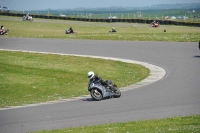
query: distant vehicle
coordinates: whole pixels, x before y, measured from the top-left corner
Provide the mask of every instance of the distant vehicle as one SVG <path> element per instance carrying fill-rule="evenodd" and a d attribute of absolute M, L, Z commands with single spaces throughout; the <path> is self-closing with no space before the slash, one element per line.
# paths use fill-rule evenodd
<path fill-rule="evenodd" d="M 165 16 L 165 19 L 169 19 L 169 16 Z"/>
<path fill-rule="evenodd" d="M 174 20 L 177 18 L 175 16 L 171 16 L 171 19 Z"/>
<path fill-rule="evenodd" d="M 151 23 L 150 22 L 150 27 L 160 27 L 160 24 L 158 22 L 154 21 Z"/>
<path fill-rule="evenodd" d="M 7 35 L 9 31 L 10 30 L 5 30 L 3 24 L 0 29 L 0 35 Z"/>
<path fill-rule="evenodd" d="M 188 18 L 187 16 L 183 16 L 184 21 L 185 19 L 189 19 Z"/>
<path fill-rule="evenodd" d="M 117 17 L 115 16 L 109 16 L 108 19 L 117 19 Z"/>
<path fill-rule="evenodd" d="M 58 16 L 65 17 L 67 16 L 65 15 L 59 14 L 61 15 Z"/>
<path fill-rule="evenodd" d="M 184 20 L 189 18 L 186 16 L 178 16 L 177 19 L 184 19 Z"/>
<path fill-rule="evenodd" d="M 177 19 L 183 19 L 183 17 L 179 16 L 178 15 Z"/>
<path fill-rule="evenodd" d="M 27 16 L 23 16 L 22 19 L 24 21 L 33 21 L 33 17 L 31 16 L 25 17 Z"/>
<path fill-rule="evenodd" d="M 0 7 L 0 11 L 5 12 L 10 12 L 9 8 L 4 6 L 2 7 Z"/>

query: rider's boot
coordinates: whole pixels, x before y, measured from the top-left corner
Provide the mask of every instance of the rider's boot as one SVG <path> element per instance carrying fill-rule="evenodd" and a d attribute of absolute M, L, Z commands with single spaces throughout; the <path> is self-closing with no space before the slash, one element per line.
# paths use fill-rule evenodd
<path fill-rule="evenodd" d="M 118 90 L 114 87 L 112 86 L 111 86 L 110 85 L 110 90 L 114 92 Z"/>

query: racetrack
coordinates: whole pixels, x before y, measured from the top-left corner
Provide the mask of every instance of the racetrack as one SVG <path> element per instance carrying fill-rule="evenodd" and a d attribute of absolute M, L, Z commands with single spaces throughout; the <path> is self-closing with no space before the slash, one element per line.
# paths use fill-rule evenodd
<path fill-rule="evenodd" d="M 69 102 L 64 102 L 53 104 L 46 104 L 38 106 L 31 106 L 24 108 L 11 109 L 5 110 L 0 110 L 0 132 L 5 133 L 20 133 L 30 131 L 36 131 L 38 130 L 71 127 L 86 125 L 100 124 L 112 122 L 118 122 L 165 118 L 165 117 L 182 116 L 200 114 L 200 53 L 198 47 L 198 43 L 186 43 L 180 42 L 175 43 L 171 42 L 144 42 L 122 41 L 99 41 L 79 40 L 57 39 L 34 39 L 0 38 L 0 49 L 34 51 L 60 53 L 85 55 L 89 55 L 119 58 L 132 60 L 136 60 L 153 64 L 163 67 L 167 72 L 166 76 L 161 80 L 155 83 L 135 89 L 123 92 L 121 98 L 117 99 L 109 99 L 98 102 L 97 101 L 81 100 L 73 100 Z"/>

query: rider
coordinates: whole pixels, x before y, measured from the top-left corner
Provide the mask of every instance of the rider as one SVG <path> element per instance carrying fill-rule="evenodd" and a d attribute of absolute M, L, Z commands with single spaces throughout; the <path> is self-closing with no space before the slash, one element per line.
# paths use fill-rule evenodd
<path fill-rule="evenodd" d="M 112 31 L 112 32 L 116 32 L 115 28 L 113 26 Z"/>
<path fill-rule="evenodd" d="M 4 30 L 4 26 L 2 24 L 1 28 L 1 32 L 5 31 Z"/>
<path fill-rule="evenodd" d="M 155 19 L 152 23 L 154 27 L 156 23 L 156 22 Z"/>
<path fill-rule="evenodd" d="M 155 25 L 157 28 L 159 25 L 159 23 L 157 21 Z"/>
<path fill-rule="evenodd" d="M 27 21 L 29 17 L 29 13 L 27 13 L 26 17 Z"/>
<path fill-rule="evenodd" d="M 108 83 L 108 82 L 102 80 L 102 78 L 100 78 L 100 77 L 95 75 L 93 71 L 89 71 L 91 72 L 88 72 L 88 77 L 90 80 L 91 81 L 95 82 L 99 82 L 104 86 L 110 86 L 109 87 L 112 91 L 116 91 L 116 89 L 110 85 Z"/>
<path fill-rule="evenodd" d="M 3 34 L 5 31 L 3 24 L 1 27 L 0 34 Z"/>
<path fill-rule="evenodd" d="M 72 27 L 70 27 L 69 31 L 70 33 L 74 33 Z"/>

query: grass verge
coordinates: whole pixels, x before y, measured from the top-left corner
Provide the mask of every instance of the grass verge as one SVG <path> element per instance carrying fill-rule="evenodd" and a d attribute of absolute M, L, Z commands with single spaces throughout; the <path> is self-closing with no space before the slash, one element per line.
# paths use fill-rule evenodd
<path fill-rule="evenodd" d="M 136 122 L 115 123 L 93 126 L 87 126 L 75 128 L 69 128 L 58 130 L 45 130 L 33 133 L 199 133 L 200 131 L 200 115 L 196 115 L 192 116 L 182 117 L 166 118 L 158 120 L 134 121 Z"/>
<path fill-rule="evenodd" d="M 87 75 L 88 71 L 93 71 L 100 76 L 105 80 L 110 79 L 120 87 L 125 86 L 141 81 L 149 75 L 150 71 L 144 67 L 140 65 L 125 63 L 118 61 L 99 59 L 80 57 L 48 54 L 30 53 L 18 52 L 4 51 L 0 51 L 0 107 L 13 106 L 28 104 L 33 104 L 42 102 L 62 99 L 74 97 L 82 95 L 88 95 L 87 86 L 88 82 Z"/>
<path fill-rule="evenodd" d="M 33 22 L 23 21 L 22 22 L 22 18 L 16 17 L 10 17 L 0 16 L 0 24 L 5 26 L 5 29 L 10 29 L 9 33 L 7 37 L 11 37 L 34 38 L 50 38 L 73 39 L 78 39 L 101 40 L 121 40 L 144 41 L 154 41 L 177 42 L 198 42 L 200 34 L 200 27 L 179 26 L 167 25 L 163 25 L 159 28 L 150 28 L 148 24 L 128 23 L 115 23 L 93 22 L 72 21 L 66 20 L 54 20 L 36 19 L 35 18 Z M 71 26 L 73 27 L 74 31 L 78 32 L 78 34 L 65 34 L 65 30 Z M 115 33 L 109 33 L 109 32 L 113 26 L 118 31 Z M 166 32 L 163 31 L 166 30 Z"/>

